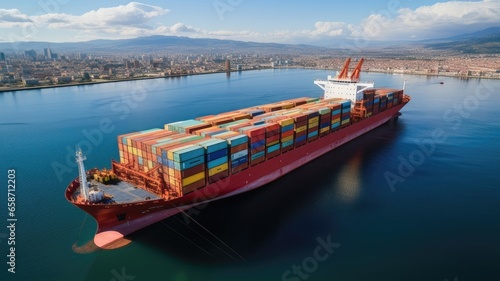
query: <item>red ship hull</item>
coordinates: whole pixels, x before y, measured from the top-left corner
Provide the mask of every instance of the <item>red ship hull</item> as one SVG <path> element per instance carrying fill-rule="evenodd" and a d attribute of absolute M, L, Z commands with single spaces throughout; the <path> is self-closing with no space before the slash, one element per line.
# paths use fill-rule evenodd
<path fill-rule="evenodd" d="M 242 193 L 264 185 L 273 181 L 299 167 L 377 127 L 385 123 L 394 117 L 398 116 L 400 109 L 408 103 L 408 99 L 400 104 L 377 114 L 369 118 L 362 120 L 342 129 L 317 139 L 305 145 L 296 148 L 264 162 L 251 167 L 205 187 L 176 199 L 168 200 L 160 199 L 140 202 L 117 204 L 82 204 L 73 202 L 71 196 L 79 187 L 78 177 L 69 185 L 65 193 L 66 199 L 92 216 L 97 221 L 98 225 L 94 241 L 97 246 L 103 248 L 125 236 L 147 226 L 201 204 Z"/>

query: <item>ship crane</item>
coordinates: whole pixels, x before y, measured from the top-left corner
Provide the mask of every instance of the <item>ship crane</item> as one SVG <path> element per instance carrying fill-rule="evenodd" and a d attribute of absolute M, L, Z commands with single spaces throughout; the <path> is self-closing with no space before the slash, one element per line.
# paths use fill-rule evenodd
<path fill-rule="evenodd" d="M 86 158 L 82 151 L 80 147 L 76 147 L 76 161 L 78 165 L 79 171 L 79 176 L 81 195 L 83 198 L 84 202 L 96 203 L 101 202 L 104 198 L 104 192 L 98 188 L 89 189 L 90 185 L 87 181 L 87 177 L 85 168 L 83 163 Z"/>
<path fill-rule="evenodd" d="M 364 61 L 364 58 L 361 58 L 358 63 L 354 70 L 353 71 L 350 77 L 350 80 L 353 81 L 359 81 L 359 78 L 361 70 L 362 65 Z"/>
<path fill-rule="evenodd" d="M 88 201 L 88 185 L 86 173 L 85 168 L 83 163 L 86 158 L 82 151 L 80 147 L 76 147 L 76 161 L 78 165 L 79 171 L 80 191 L 84 201 Z"/>
<path fill-rule="evenodd" d="M 363 92 L 367 89 L 373 88 L 374 84 L 373 82 L 359 82 L 360 73 L 364 60 L 362 57 L 358 62 L 351 74 L 348 70 L 352 58 L 347 58 L 342 69 L 336 77 L 329 75 L 327 80 L 315 80 L 314 83 L 324 90 L 324 99 L 338 98 L 349 99 L 352 101 L 351 105 L 354 106 L 356 102 L 363 99 Z"/>
<path fill-rule="evenodd" d="M 351 60 L 351 58 L 347 58 L 342 69 L 339 74 L 338 73 L 337 79 L 347 79 L 348 77 L 348 71 Z"/>

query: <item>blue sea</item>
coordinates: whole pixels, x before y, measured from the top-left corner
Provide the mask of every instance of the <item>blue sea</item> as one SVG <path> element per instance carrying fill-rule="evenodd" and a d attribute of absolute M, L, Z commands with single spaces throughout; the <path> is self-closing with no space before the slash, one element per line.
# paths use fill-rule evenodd
<path fill-rule="evenodd" d="M 362 72 L 362 80 L 374 80 L 377 87 L 401 88 L 406 79 L 406 91 L 412 98 L 397 121 L 387 123 L 275 181 L 256 190 L 211 203 L 190 213 L 191 218 L 180 214 L 134 233 L 128 246 L 115 250 L 88 250 L 85 246 L 95 233 L 96 225 L 92 218 L 66 201 L 64 191 L 68 183 L 78 175 L 73 153 L 76 145 L 80 145 L 87 156 L 86 167 L 109 168 L 111 159 L 118 159 L 117 135 L 153 128 L 161 128 L 166 123 L 297 97 L 322 95 L 322 90 L 313 84 L 314 79 L 323 79 L 333 72 L 321 70 L 282 69 L 203 75 L 0 93 L 0 232 L 1 280 L 218 280 L 436 280 L 500 280 L 500 80 L 393 75 Z M 8 216 L 8 178 L 15 178 L 15 209 L 12 216 Z M 15 273 L 9 272 L 11 255 L 14 246 Z M 14 222 L 15 228 L 6 228 Z"/>

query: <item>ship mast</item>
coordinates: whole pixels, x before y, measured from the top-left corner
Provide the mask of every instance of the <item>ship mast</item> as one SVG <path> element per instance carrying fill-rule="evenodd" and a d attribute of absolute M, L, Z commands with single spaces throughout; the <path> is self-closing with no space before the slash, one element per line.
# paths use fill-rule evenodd
<path fill-rule="evenodd" d="M 88 187 L 87 181 L 85 168 L 83 162 L 86 158 L 82 151 L 80 147 L 76 147 L 76 161 L 78 165 L 79 171 L 79 176 L 81 195 L 82 195 L 84 200 L 88 200 L 88 194 L 87 185 Z"/>

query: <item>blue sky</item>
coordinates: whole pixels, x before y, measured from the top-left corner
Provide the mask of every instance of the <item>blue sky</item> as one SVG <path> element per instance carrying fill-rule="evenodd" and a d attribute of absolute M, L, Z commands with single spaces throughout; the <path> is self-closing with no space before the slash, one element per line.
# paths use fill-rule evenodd
<path fill-rule="evenodd" d="M 38 1 L 10 1 L 1 5 L 0 12 L 0 42 L 19 41 L 38 41 L 61 42 L 127 38 L 152 35 L 173 35 L 197 38 L 212 38 L 262 42 L 301 43 L 324 45 L 340 42 L 344 39 L 367 40 L 412 40 L 446 37 L 500 25 L 500 0 L 464 1 L 399 0 L 370 1 L 366 0 L 346 1 L 289 0 L 285 1 L 239 0 L 194 0 L 172 1 L 148 0 L 136 2 L 114 0 L 104 1 L 88 0 L 84 1 L 66 0 L 42 0 Z"/>

